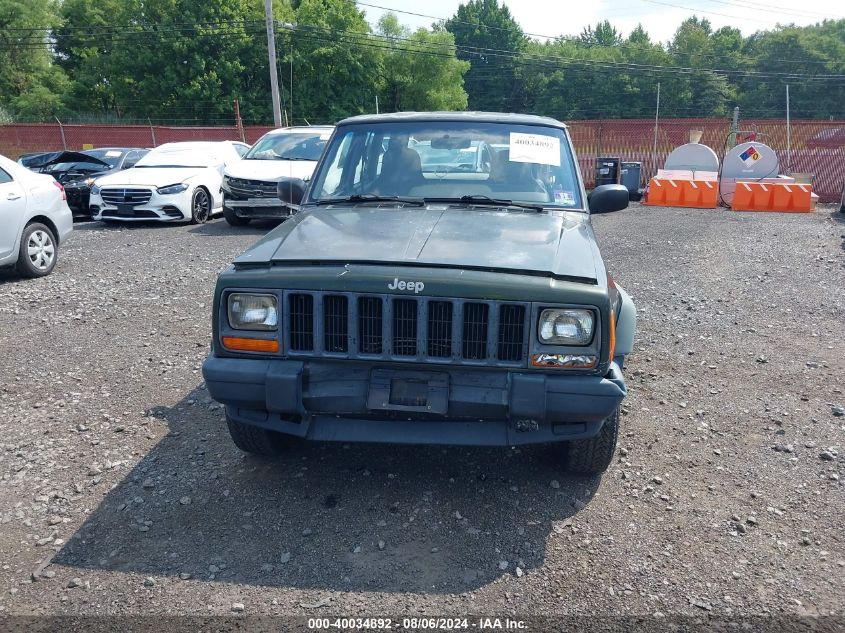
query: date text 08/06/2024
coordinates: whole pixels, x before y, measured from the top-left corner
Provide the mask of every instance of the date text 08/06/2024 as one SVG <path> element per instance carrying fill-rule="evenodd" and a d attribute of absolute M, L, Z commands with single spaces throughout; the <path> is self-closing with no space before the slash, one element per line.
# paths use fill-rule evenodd
<path fill-rule="evenodd" d="M 389 630 L 393 629 L 413 631 L 430 630 L 434 631 L 453 630 L 527 630 L 527 625 L 524 621 L 515 619 L 491 617 L 467 618 L 405 617 L 401 619 L 381 618 L 308 618 L 308 628 L 312 630 Z"/>

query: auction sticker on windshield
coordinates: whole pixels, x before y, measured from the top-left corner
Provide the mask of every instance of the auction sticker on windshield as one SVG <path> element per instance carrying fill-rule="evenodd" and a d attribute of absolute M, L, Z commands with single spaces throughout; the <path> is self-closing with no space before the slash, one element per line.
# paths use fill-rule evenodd
<path fill-rule="evenodd" d="M 513 162 L 534 163 L 555 166 L 560 166 L 560 140 L 556 137 L 538 134 L 518 133 L 510 132 L 509 160 Z"/>

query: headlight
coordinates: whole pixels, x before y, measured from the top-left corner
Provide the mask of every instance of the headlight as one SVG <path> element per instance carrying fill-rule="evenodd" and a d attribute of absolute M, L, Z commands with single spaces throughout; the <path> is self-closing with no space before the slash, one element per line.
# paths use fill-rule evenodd
<path fill-rule="evenodd" d="M 180 183 L 158 188 L 157 189 L 158 194 L 167 195 L 177 194 L 183 192 L 188 189 L 188 185 L 184 183 Z"/>
<path fill-rule="evenodd" d="M 95 180 L 95 178 L 88 178 L 83 181 L 85 186 L 92 187 L 93 184 Z"/>
<path fill-rule="evenodd" d="M 93 185 L 91 188 L 90 193 L 93 195 L 99 195 L 101 191 L 101 187 L 97 185 Z"/>
<path fill-rule="evenodd" d="M 277 300 L 274 295 L 260 294 L 233 293 L 228 296 L 228 316 L 229 324 L 233 329 L 252 330 L 276 330 L 278 321 Z"/>
<path fill-rule="evenodd" d="M 565 345 L 584 346 L 589 344 L 592 340 L 594 327 L 593 311 L 581 309 L 544 309 L 540 316 L 538 332 L 540 341 L 545 344 L 556 345 Z"/>

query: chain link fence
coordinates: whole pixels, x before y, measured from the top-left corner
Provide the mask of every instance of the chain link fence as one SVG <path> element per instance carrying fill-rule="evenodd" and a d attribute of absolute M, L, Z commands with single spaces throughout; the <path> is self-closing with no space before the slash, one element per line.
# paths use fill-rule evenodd
<path fill-rule="evenodd" d="M 721 159 L 733 141 L 729 119 L 695 118 L 691 119 L 663 119 L 658 121 L 655 145 L 655 121 L 651 119 L 582 120 L 569 122 L 570 130 L 587 188 L 594 187 L 596 158 L 617 157 L 624 161 L 642 162 L 642 186 L 663 164 L 668 154 L 676 147 L 689 141 L 690 130 L 702 131 L 700 142 L 713 148 Z M 241 130 L 237 127 L 183 127 L 152 125 L 65 125 L 58 123 L 0 124 L 0 153 L 15 160 L 22 153 L 112 146 L 153 147 L 167 142 L 201 140 L 241 140 Z M 740 141 L 757 140 L 773 148 L 778 155 L 782 173 L 806 173 L 814 176 L 814 189 L 822 202 L 839 202 L 845 179 L 845 121 L 798 120 L 791 123 L 789 149 L 787 141 L 786 121 L 781 119 L 744 120 L 740 124 Z M 273 127 L 267 126 L 245 126 L 242 139 L 251 144 Z"/>

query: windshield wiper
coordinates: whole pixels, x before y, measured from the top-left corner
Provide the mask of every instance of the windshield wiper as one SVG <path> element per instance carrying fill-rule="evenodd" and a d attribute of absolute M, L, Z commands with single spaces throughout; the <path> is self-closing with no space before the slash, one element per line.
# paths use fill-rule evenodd
<path fill-rule="evenodd" d="M 332 198 L 315 200 L 315 204 L 320 205 L 351 203 L 388 202 L 395 202 L 419 206 L 423 206 L 427 203 L 423 198 L 419 198 L 396 196 L 382 196 L 374 194 L 356 194 L 351 196 L 343 198 Z"/>
<path fill-rule="evenodd" d="M 458 198 L 425 198 L 425 203 L 455 203 L 459 202 L 476 205 L 482 205 L 502 207 L 515 207 L 529 209 L 541 212 L 545 209 L 542 205 L 519 202 L 507 199 L 498 199 L 483 195 L 465 195 Z"/>

